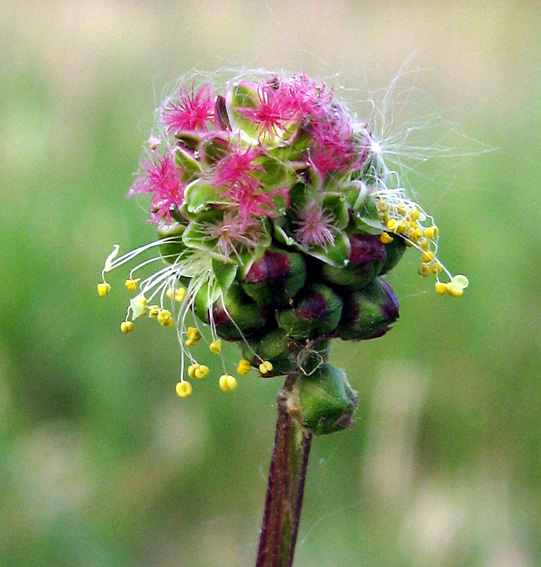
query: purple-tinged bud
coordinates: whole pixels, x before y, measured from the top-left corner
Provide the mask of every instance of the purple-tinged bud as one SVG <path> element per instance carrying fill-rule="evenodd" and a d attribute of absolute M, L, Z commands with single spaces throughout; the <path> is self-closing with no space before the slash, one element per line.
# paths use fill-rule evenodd
<path fill-rule="evenodd" d="M 363 340 L 377 338 L 385 334 L 390 329 L 390 325 L 399 318 L 399 305 L 397 296 L 391 286 L 383 279 L 377 278 L 374 282 L 360 291 L 344 297 L 344 304 L 343 315 L 338 328 L 338 336 L 345 340 Z"/>
<path fill-rule="evenodd" d="M 298 366 L 297 357 L 290 349 L 289 340 L 286 332 L 282 329 L 274 329 L 260 338 L 256 339 L 251 339 L 243 345 L 243 354 L 253 367 L 258 368 L 262 360 L 269 361 L 272 365 L 273 369 L 265 374 L 265 377 L 271 377 L 280 376 L 296 370 Z"/>
<path fill-rule="evenodd" d="M 308 429 L 317 435 L 327 434 L 346 429 L 354 426 L 353 416 L 357 408 L 357 394 L 351 387 L 344 371 L 328 363 L 324 363 L 311 374 L 307 376 L 300 374 L 295 386 L 297 396 L 292 405 L 292 414 Z"/>
<path fill-rule="evenodd" d="M 342 311 L 342 302 L 340 298 L 331 288 L 321 284 L 314 284 L 298 297 L 293 308 L 284 310 L 278 314 L 278 323 L 291 337 L 299 339 L 317 338 L 332 334 L 336 330 Z"/>
<path fill-rule="evenodd" d="M 203 321 L 208 324 L 212 323 L 218 335 L 229 340 L 240 340 L 252 334 L 265 326 L 267 319 L 262 308 L 250 299 L 242 290 L 238 284 L 234 283 L 222 297 L 217 299 L 211 304 L 208 286 L 203 285 L 195 297 L 194 306 L 196 315 Z"/>
<path fill-rule="evenodd" d="M 407 247 L 404 240 L 401 236 L 397 235 L 392 235 L 392 241 L 387 244 L 385 244 L 386 258 L 380 272 L 380 275 L 387 273 L 397 265 L 403 256 L 405 252 Z"/>
<path fill-rule="evenodd" d="M 281 305 L 286 304 L 303 288 L 306 278 L 306 270 L 305 263 L 301 255 L 297 253 L 292 253 L 277 249 L 267 249 L 262 258 L 254 262 L 242 281 L 242 287 L 245 293 L 261 305 Z"/>
<path fill-rule="evenodd" d="M 327 281 L 336 285 L 342 286 L 354 291 L 360 290 L 369 284 L 377 277 L 381 270 L 386 258 L 386 253 L 385 246 L 378 236 L 362 233 L 350 235 L 350 239 L 351 247 L 348 259 L 348 263 L 346 266 L 339 268 L 326 264 L 322 265 L 322 277 Z"/>

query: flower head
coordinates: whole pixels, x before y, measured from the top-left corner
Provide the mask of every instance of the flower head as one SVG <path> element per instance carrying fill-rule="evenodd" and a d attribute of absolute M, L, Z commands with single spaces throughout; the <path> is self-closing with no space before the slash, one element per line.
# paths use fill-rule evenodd
<path fill-rule="evenodd" d="M 253 368 L 264 378 L 292 372 L 319 376 L 326 363 L 330 339 L 365 340 L 383 336 L 398 318 L 398 301 L 390 285 L 381 277 L 395 267 L 407 248 L 417 249 L 420 276 L 434 276 L 437 294 L 460 297 L 468 283 L 465 276 L 453 276 L 439 259 L 439 230 L 432 217 L 410 198 L 398 181 L 392 187 L 379 145 L 366 122 L 361 121 L 335 98 L 333 89 L 302 74 L 291 77 L 268 75 L 259 81 L 237 80 L 220 95 L 209 81 L 198 88 L 181 80 L 177 95 L 164 103 L 158 115 L 164 130 L 149 138 L 149 149 L 141 161 L 140 173 L 128 194 L 150 194 L 150 219 L 158 225 L 158 240 L 120 257 L 118 245 L 106 260 L 97 294 L 104 297 L 112 290 L 104 275 L 143 254 L 147 256 L 130 270 L 125 288 L 133 294 L 120 330 L 127 334 L 135 329 L 135 321 L 148 316 L 163 327 L 176 329 L 182 354 L 181 377 L 175 391 L 183 399 L 193 393 L 190 380 L 206 378 L 211 368 L 196 359 L 197 344 L 206 343 L 205 355 L 222 359 L 223 373 L 215 378 L 222 391 L 233 392 L 239 384 L 226 363 L 222 341 L 237 341 L 243 344 L 243 358 L 235 366 L 240 377 Z"/>

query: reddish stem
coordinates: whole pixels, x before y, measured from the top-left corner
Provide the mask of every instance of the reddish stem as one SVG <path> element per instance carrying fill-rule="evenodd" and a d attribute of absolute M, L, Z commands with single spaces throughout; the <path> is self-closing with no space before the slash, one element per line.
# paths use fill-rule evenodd
<path fill-rule="evenodd" d="M 302 505 L 305 481 L 312 436 L 288 411 L 287 402 L 296 380 L 296 375 L 291 374 L 287 378 L 277 400 L 278 416 L 274 448 L 269 475 L 265 508 L 258 552 L 256 567 L 292 567 Z"/>

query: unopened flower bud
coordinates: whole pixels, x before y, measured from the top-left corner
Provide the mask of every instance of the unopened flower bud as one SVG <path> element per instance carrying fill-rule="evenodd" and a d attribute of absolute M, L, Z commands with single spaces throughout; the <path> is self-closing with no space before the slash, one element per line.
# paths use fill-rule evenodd
<path fill-rule="evenodd" d="M 322 284 L 314 284 L 299 296 L 293 308 L 282 311 L 278 316 L 279 325 L 292 337 L 302 339 L 320 337 L 333 333 L 338 325 L 342 311 L 342 302 L 339 296 L 329 287 Z"/>
<path fill-rule="evenodd" d="M 385 261 L 386 257 L 386 249 L 379 236 L 362 233 L 356 234 L 350 236 L 351 247 L 347 265 L 343 267 L 337 268 L 325 263 L 322 267 L 322 277 L 327 281 L 334 284 L 346 287 L 353 291 L 360 290 L 374 280 L 380 272 Z"/>
<path fill-rule="evenodd" d="M 407 248 L 405 240 L 401 237 L 397 235 L 393 235 L 391 240 L 385 244 L 386 258 L 380 271 L 380 275 L 387 273 L 397 265 L 403 256 Z"/>
<path fill-rule="evenodd" d="M 377 338 L 383 335 L 390 329 L 390 325 L 399 318 L 399 308 L 398 299 L 392 287 L 383 279 L 377 278 L 373 283 L 363 289 L 348 296 L 344 297 L 343 317 L 338 328 L 338 336 L 345 340 L 356 340 Z"/>
<path fill-rule="evenodd" d="M 261 305 L 278 305 L 285 304 L 299 292 L 306 280 L 306 269 L 304 260 L 300 254 L 288 252 L 278 249 L 267 249 L 262 257 L 253 264 L 242 280 L 242 287 L 245 293 Z"/>
<path fill-rule="evenodd" d="M 295 384 L 297 396 L 292 405 L 292 414 L 296 416 L 306 428 L 316 434 L 327 434 L 353 427 L 354 422 L 352 418 L 357 408 L 357 394 L 351 387 L 344 371 L 328 363 L 324 363 L 308 376 L 301 375 Z"/>
<path fill-rule="evenodd" d="M 257 340 L 253 339 L 243 346 L 243 354 L 253 367 L 258 368 L 261 360 L 270 362 L 272 366 L 272 370 L 264 372 L 265 377 L 271 377 L 283 375 L 293 371 L 297 368 L 297 361 L 296 357 L 289 349 L 288 334 L 282 329 L 275 329 Z"/>
<path fill-rule="evenodd" d="M 225 294 L 211 305 L 209 303 L 209 293 L 208 286 L 202 286 L 196 296 L 194 305 L 196 314 L 203 322 L 213 324 L 218 335 L 228 340 L 239 340 L 264 327 L 267 321 L 263 309 L 244 293 L 239 284 L 234 283 Z"/>

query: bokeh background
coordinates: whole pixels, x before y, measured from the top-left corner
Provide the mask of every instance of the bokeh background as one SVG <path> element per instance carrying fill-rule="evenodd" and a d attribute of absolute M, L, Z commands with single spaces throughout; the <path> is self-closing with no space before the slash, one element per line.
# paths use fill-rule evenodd
<path fill-rule="evenodd" d="M 392 282 L 401 299 L 401 320 L 385 339 L 357 344 L 336 343 L 331 360 L 346 370 L 359 395 L 359 415 L 355 429 L 314 441 L 296 559 L 297 566 L 458 567 L 533 567 L 541 564 L 541 397 L 539 328 L 541 60 L 541 9 L 534 1 L 378 2 L 335 0 L 59 1 L 3 0 L 0 13 L 0 565 L 72 567 L 253 566 L 274 432 L 275 400 L 281 381 L 246 377 L 234 395 L 223 395 L 212 378 L 197 384 L 192 398 L 182 401 L 174 393 L 180 359 L 173 334 L 150 324 L 127 337 L 118 332 L 128 296 L 120 292 L 99 300 L 95 288 L 103 262 L 117 241 L 126 250 L 155 238 L 141 203 L 124 199 L 153 123 L 153 112 L 178 77 L 195 68 L 215 75 L 218 69 L 264 68 L 297 71 L 328 80 L 354 109 L 376 123 L 390 150 L 403 156 L 404 180 L 440 225 L 443 260 L 451 270 L 468 274 L 472 283 L 461 301 L 435 295 L 430 282 L 417 277 L 414 253 L 393 272 Z M 111 282 L 122 288 L 122 275 Z"/>

